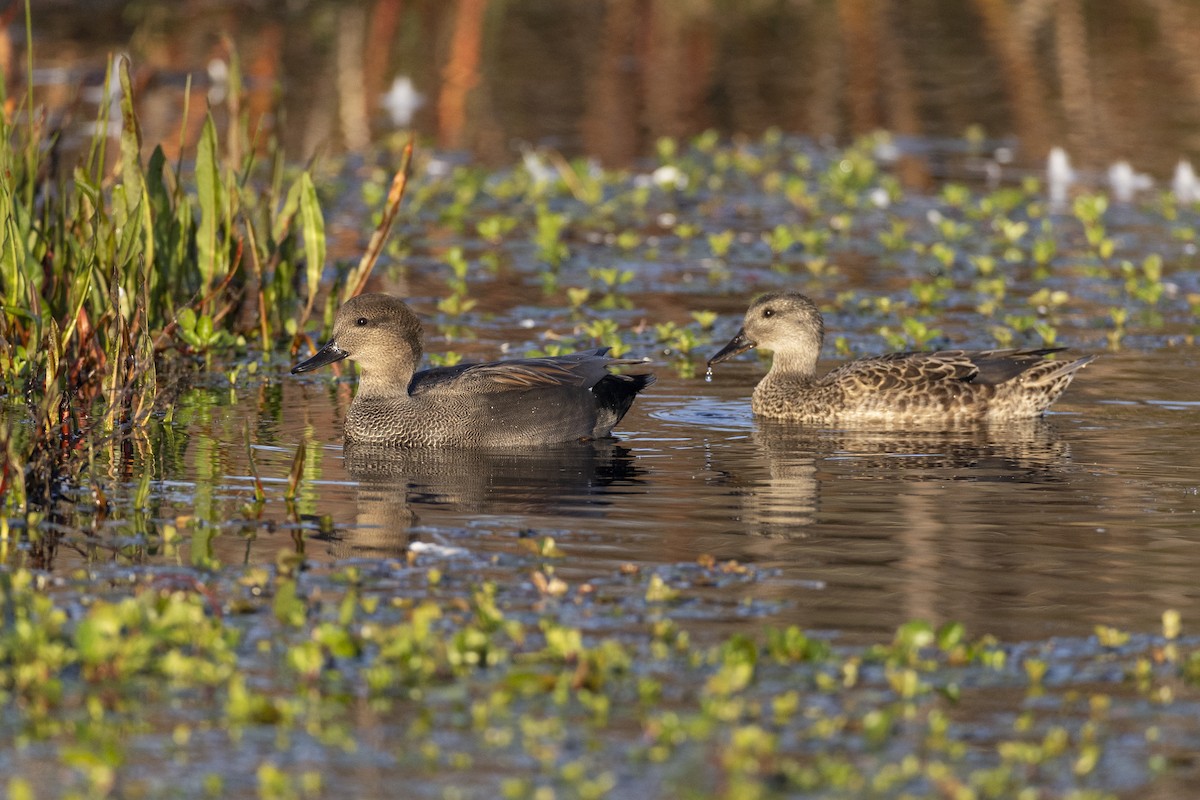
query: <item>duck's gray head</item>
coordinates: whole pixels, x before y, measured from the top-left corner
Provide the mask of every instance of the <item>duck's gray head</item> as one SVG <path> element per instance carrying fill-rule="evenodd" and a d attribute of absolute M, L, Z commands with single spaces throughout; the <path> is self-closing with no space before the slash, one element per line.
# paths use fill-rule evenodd
<path fill-rule="evenodd" d="M 291 373 L 303 373 L 345 358 L 350 358 L 360 365 L 364 378 L 399 384 L 405 387 L 421 357 L 423 346 L 423 335 L 419 319 L 401 299 L 381 293 L 358 295 L 346 302 L 336 313 L 331 340 L 310 358 L 294 367 Z"/>
<path fill-rule="evenodd" d="M 774 352 L 776 365 L 783 363 L 808 372 L 814 369 L 824 339 L 824 324 L 816 305 L 808 297 L 796 292 L 773 292 L 761 296 L 754 300 L 745 315 L 742 328 L 729 343 L 708 361 L 709 366 L 718 363 L 755 347 Z"/>

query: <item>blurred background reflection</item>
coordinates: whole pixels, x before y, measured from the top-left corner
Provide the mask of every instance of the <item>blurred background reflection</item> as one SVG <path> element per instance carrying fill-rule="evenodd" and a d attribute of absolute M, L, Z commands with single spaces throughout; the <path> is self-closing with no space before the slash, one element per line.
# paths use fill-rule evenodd
<path fill-rule="evenodd" d="M 245 113 L 261 137 L 277 136 L 296 160 L 327 151 L 361 151 L 410 125 L 443 149 L 465 149 L 486 162 L 508 162 L 522 144 L 550 147 L 620 166 L 652 151 L 659 136 L 681 137 L 712 129 L 726 135 L 757 135 L 769 127 L 842 142 L 880 128 L 924 141 L 946 138 L 1003 146 L 1018 166 L 1041 165 L 1053 145 L 1066 148 L 1075 164 L 1100 171 L 1119 159 L 1165 179 L 1181 157 L 1196 157 L 1200 143 L 1200 6 L 1186 0 L 904 0 L 755 0 L 733 4 L 714 0 L 527 0 L 523 2 L 400 0 L 293 0 L 289 2 L 40 0 L 33 4 L 33 86 L 51 125 L 76 134 L 95 122 L 110 53 L 127 53 L 134 66 L 138 110 L 147 144 L 162 142 L 170 157 L 196 138 L 206 104 L 220 117 Z M 6 0 L 0 50 L 10 104 L 25 94 L 24 3 Z M 245 95 L 229 91 L 232 82 L 245 82 Z"/>

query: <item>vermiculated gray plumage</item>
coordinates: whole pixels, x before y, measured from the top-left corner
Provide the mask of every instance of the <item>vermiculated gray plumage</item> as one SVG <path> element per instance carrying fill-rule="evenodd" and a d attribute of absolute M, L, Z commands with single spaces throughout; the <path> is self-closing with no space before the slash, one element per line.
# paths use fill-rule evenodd
<path fill-rule="evenodd" d="M 419 320 L 402 300 L 383 294 L 364 294 L 347 301 L 336 314 L 332 340 L 291 372 L 304 372 L 346 357 L 356 360 L 363 373 L 344 425 L 347 440 L 411 447 L 463 446 L 470 447 L 534 446 L 575 440 L 606 438 L 632 405 L 637 394 L 656 380 L 652 374 L 619 375 L 609 372 L 609 366 L 645 365 L 641 360 L 609 358 L 606 348 L 560 356 L 463 365 L 414 371 L 422 356 L 423 336 Z"/>

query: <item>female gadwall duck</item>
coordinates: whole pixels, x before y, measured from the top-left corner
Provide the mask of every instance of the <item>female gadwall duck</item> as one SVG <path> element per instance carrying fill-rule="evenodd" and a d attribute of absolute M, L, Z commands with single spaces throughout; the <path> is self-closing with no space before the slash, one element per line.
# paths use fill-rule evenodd
<path fill-rule="evenodd" d="M 771 369 L 752 392 L 752 412 L 763 417 L 804 423 L 865 422 L 919 425 L 1024 419 L 1039 416 L 1061 395 L 1077 371 L 1092 360 L 1092 356 L 1070 361 L 1050 361 L 1044 357 L 1063 348 L 1021 350 L 908 352 L 858 359 L 819 377 L 815 371 L 824 336 L 824 323 L 816 306 L 808 297 L 794 292 L 775 292 L 756 298 L 745 315 L 743 327 L 728 344 L 707 362 L 710 366 L 757 346 L 775 352 Z"/>
<path fill-rule="evenodd" d="M 557 357 L 524 359 L 415 370 L 422 357 L 423 337 L 419 319 L 402 300 L 385 294 L 364 294 L 347 301 L 336 314 L 331 341 L 291 371 L 299 374 L 347 357 L 357 361 L 361 369 L 360 385 L 345 420 L 346 440 L 409 447 L 459 446 L 472 447 L 530 446 L 607 437 L 631 406 L 637 394 L 656 379 L 651 374 L 619 375 L 608 372 L 610 366 L 644 364 L 641 360 L 607 358 L 607 348 Z"/>

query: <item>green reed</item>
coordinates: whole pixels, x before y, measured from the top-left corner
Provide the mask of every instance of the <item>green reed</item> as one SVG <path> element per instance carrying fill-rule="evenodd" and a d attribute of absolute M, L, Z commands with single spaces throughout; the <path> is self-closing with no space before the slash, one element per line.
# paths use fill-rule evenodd
<path fill-rule="evenodd" d="M 294 340 L 314 308 L 325 260 L 325 232 L 322 212 L 310 171 L 291 177 L 286 192 L 282 155 L 276 142 L 254 148 L 245 115 L 233 125 L 223 146 L 211 113 L 206 115 L 191 168 L 169 163 L 160 145 L 145 160 L 126 59 L 116 69 L 119 85 L 106 84 L 94 134 L 73 167 L 55 170 L 60 146 L 28 103 L 27 114 L 0 119 L 0 331 L 5 344 L 0 353 L 0 390 L 10 402 L 23 401 L 35 422 L 32 430 L 15 426 L 8 415 L 0 423 L 4 464 L 0 495 L 11 508 L 27 508 L 27 501 L 43 498 L 74 451 L 139 431 L 164 397 L 156 375 L 165 360 L 243 347 L 252 339 L 267 353 Z M 121 132 L 111 153 L 108 98 L 120 91 Z M 30 493 L 30 478 L 44 490 Z"/>

